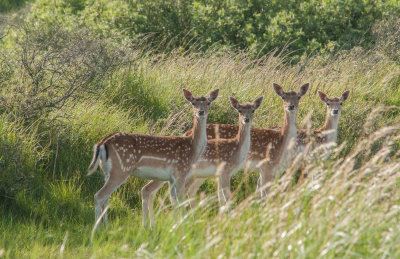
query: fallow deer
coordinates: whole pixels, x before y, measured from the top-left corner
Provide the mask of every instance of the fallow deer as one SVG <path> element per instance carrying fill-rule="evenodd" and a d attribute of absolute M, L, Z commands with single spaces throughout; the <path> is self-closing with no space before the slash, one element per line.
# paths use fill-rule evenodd
<path fill-rule="evenodd" d="M 215 177 L 218 170 L 217 180 L 218 184 L 218 198 L 221 205 L 223 205 L 230 200 L 230 179 L 234 173 L 243 168 L 250 146 L 251 137 L 250 137 L 251 125 L 254 113 L 260 106 L 263 100 L 263 97 L 259 97 L 252 103 L 246 103 L 240 104 L 235 98 L 230 97 L 231 106 L 239 113 L 239 121 L 237 134 L 234 138 L 228 139 L 211 139 L 207 141 L 207 146 L 202 156 L 191 172 L 192 176 L 195 177 L 193 184 L 189 181 L 186 185 L 189 197 L 192 197 L 200 184 L 208 177 Z"/>
<path fill-rule="evenodd" d="M 340 117 L 343 103 L 349 98 L 350 91 L 348 90 L 342 93 L 341 97 L 337 97 L 329 98 L 324 92 L 318 91 L 319 99 L 326 104 L 326 116 L 324 125 L 320 128 L 314 131 L 312 135 L 315 141 L 316 146 L 330 143 L 336 141 L 337 135 L 338 121 Z M 303 151 L 305 147 L 308 142 L 308 137 L 306 131 L 299 131 L 298 138 L 298 153 Z"/>
<path fill-rule="evenodd" d="M 94 155 L 88 170 L 88 175 L 92 174 L 97 168 L 100 163 L 100 165 L 105 177 L 105 185 L 94 195 L 95 203 L 95 220 L 98 221 L 100 216 L 107 205 L 109 197 L 119 186 L 125 182 L 130 175 L 144 179 L 154 179 L 164 181 L 168 181 L 172 183 L 171 196 L 177 204 L 184 196 L 184 183 L 186 178 L 192 167 L 200 157 L 205 149 L 207 144 L 206 132 L 205 127 L 210 105 L 218 96 L 219 89 L 212 91 L 208 98 L 203 96 L 196 98 L 187 90 L 183 89 L 184 97 L 192 104 L 194 113 L 194 121 L 193 123 L 194 135 L 186 137 L 166 136 L 154 136 L 138 134 L 116 133 L 109 136 L 94 145 Z M 149 207 L 147 197 L 143 197 L 143 213 L 144 223 L 147 220 Z M 107 224 L 107 218 L 106 211 L 104 211 L 104 223 Z"/>
<path fill-rule="evenodd" d="M 286 165 L 290 158 L 289 154 L 294 154 L 293 150 L 289 150 L 290 143 L 295 144 L 297 137 L 296 120 L 299 101 L 309 88 L 308 83 L 300 87 L 299 92 L 290 91 L 285 93 L 279 84 L 273 84 L 274 90 L 283 99 L 284 116 L 283 125 L 279 130 L 269 129 L 261 129 L 255 128 L 251 129 L 251 144 L 246 164 L 252 169 L 260 168 L 260 176 L 257 185 L 257 190 L 264 196 L 268 188 L 261 188 L 274 179 L 277 172 L 285 169 Z M 238 133 L 238 126 L 227 124 L 207 124 L 207 139 L 224 138 L 232 138 Z M 190 196 L 198 189 L 190 188 Z M 194 129 L 190 129 L 185 135 L 191 135 Z M 199 187 L 199 182 L 197 182 L 196 187 Z"/>

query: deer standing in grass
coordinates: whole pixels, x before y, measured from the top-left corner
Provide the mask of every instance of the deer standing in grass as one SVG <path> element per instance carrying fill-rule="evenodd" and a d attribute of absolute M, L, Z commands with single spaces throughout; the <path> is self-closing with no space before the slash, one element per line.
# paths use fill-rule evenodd
<path fill-rule="evenodd" d="M 211 139 L 207 141 L 207 146 L 202 156 L 194 167 L 191 173 L 195 178 L 192 182 L 188 181 L 186 185 L 188 189 L 187 191 L 188 195 L 192 198 L 203 181 L 208 177 L 213 177 L 217 176 L 218 188 L 218 198 L 221 205 L 223 205 L 230 200 L 231 196 L 230 187 L 230 180 L 233 174 L 242 168 L 243 168 L 248 153 L 250 149 L 250 137 L 251 125 L 254 113 L 260 106 L 263 100 L 263 97 L 259 97 L 252 103 L 247 103 L 239 104 L 238 100 L 230 96 L 230 102 L 233 107 L 239 114 L 239 121 L 237 135 L 230 139 Z M 219 175 L 216 175 L 217 171 Z"/>
<path fill-rule="evenodd" d="M 290 148 L 291 143 L 295 144 L 297 137 L 296 119 L 299 101 L 309 88 L 308 83 L 300 87 L 298 92 L 292 91 L 284 92 L 282 87 L 277 84 L 273 84 L 274 90 L 283 99 L 284 116 L 283 125 L 279 130 L 269 129 L 263 129 L 253 128 L 250 133 L 251 141 L 250 149 L 247 158 L 247 166 L 252 169 L 260 168 L 260 176 L 257 185 L 257 189 L 264 197 L 269 188 L 263 188 L 266 184 L 274 179 L 277 172 L 284 170 L 291 158 L 290 154 L 294 153 Z M 235 125 L 225 124 L 207 124 L 207 139 L 221 138 L 228 139 L 236 136 L 239 127 Z M 200 180 L 196 180 L 194 187 L 189 188 L 189 195 L 193 195 L 201 184 Z M 193 134 L 193 128 L 186 133 L 187 136 Z"/>
<path fill-rule="evenodd" d="M 317 146 L 330 143 L 332 142 L 336 142 L 338 125 L 338 121 L 340 117 L 343 103 L 349 98 L 350 91 L 348 90 L 342 93 L 341 97 L 337 97 L 329 98 L 324 92 L 318 91 L 319 99 L 326 104 L 326 116 L 324 125 L 318 129 L 313 132 L 313 136 L 315 140 Z M 308 137 L 306 131 L 299 131 L 298 140 L 298 148 L 297 152 L 299 153 L 303 151 L 308 143 Z"/>
<path fill-rule="evenodd" d="M 196 98 L 188 91 L 183 89 L 184 96 L 193 105 L 194 119 L 193 125 L 194 135 L 186 137 L 166 136 L 154 136 L 138 134 L 116 133 L 109 136 L 94 145 L 94 156 L 89 168 L 88 175 L 92 174 L 97 168 L 100 163 L 100 165 L 105 177 L 105 185 L 94 195 L 95 205 L 95 217 L 96 223 L 107 206 L 110 195 L 121 185 L 125 182 L 130 175 L 144 179 L 153 179 L 163 181 L 168 181 L 172 183 L 171 191 L 171 196 L 177 205 L 184 198 L 184 186 L 185 180 L 192 167 L 200 157 L 205 149 L 207 144 L 206 131 L 205 127 L 210 105 L 218 96 L 219 89 L 212 91 L 208 98 L 203 96 Z M 146 225 L 149 209 L 151 214 L 150 220 L 151 225 L 155 224 L 152 215 L 152 201 L 151 196 L 147 195 L 147 190 L 152 186 L 150 182 L 142 190 L 145 194 L 142 199 L 143 211 L 143 220 Z M 103 218 L 106 225 L 107 223 L 107 215 L 105 210 Z"/>

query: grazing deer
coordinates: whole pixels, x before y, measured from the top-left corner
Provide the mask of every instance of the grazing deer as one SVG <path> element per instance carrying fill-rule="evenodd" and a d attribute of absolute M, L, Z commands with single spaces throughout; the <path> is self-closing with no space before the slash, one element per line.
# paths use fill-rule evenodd
<path fill-rule="evenodd" d="M 274 90 L 283 99 L 284 116 L 283 125 L 279 130 L 271 129 L 259 129 L 255 128 L 251 129 L 251 144 L 246 164 L 253 169 L 260 168 L 260 175 L 257 186 L 257 190 L 261 192 L 261 196 L 265 195 L 267 189 L 261 190 L 263 186 L 274 179 L 277 172 L 284 169 L 290 158 L 289 154 L 294 153 L 289 149 L 291 141 L 295 144 L 297 138 L 296 119 L 299 101 L 309 88 L 308 83 L 300 87 L 299 92 L 289 91 L 291 92 L 284 92 L 281 86 L 277 84 L 273 84 Z M 238 131 L 238 126 L 227 124 L 207 124 L 207 139 L 224 138 L 234 138 Z M 187 136 L 193 134 L 193 128 L 186 133 Z M 193 195 L 195 187 L 189 190 L 189 195 Z M 200 186 L 198 181 L 196 187 Z"/>
<path fill-rule="evenodd" d="M 189 181 L 186 185 L 188 189 L 187 192 L 189 197 L 193 197 L 198 188 L 207 177 L 215 177 L 218 170 L 217 180 L 218 178 L 218 198 L 221 205 L 223 205 L 231 198 L 230 187 L 230 179 L 234 173 L 243 168 L 250 146 L 251 137 L 250 137 L 251 125 L 254 113 L 260 106 L 263 100 L 263 97 L 259 97 L 252 103 L 248 103 L 240 104 L 235 98 L 230 97 L 231 106 L 239 113 L 239 122 L 237 134 L 234 138 L 228 139 L 211 139 L 207 141 L 207 146 L 202 156 L 191 172 L 191 174 L 194 178 L 193 183 Z"/>
<path fill-rule="evenodd" d="M 319 145 L 331 143 L 336 141 L 337 135 L 338 121 L 340 117 L 343 103 L 348 99 L 350 92 L 349 90 L 343 92 L 340 98 L 336 97 L 328 98 L 326 94 L 318 90 L 320 100 L 326 104 L 327 108 L 326 117 L 324 125 L 320 128 L 314 131 L 312 135 L 315 140 L 317 146 Z M 298 148 L 297 152 L 299 153 L 303 151 L 305 147 L 308 142 L 308 137 L 306 131 L 299 131 L 298 138 Z"/>
<path fill-rule="evenodd" d="M 125 182 L 130 175 L 144 179 L 152 179 L 164 181 L 168 181 L 172 183 L 171 196 L 177 204 L 184 195 L 184 182 L 193 165 L 199 159 L 206 147 L 207 143 L 206 132 L 205 127 L 210 105 L 218 96 L 219 89 L 212 91 L 208 98 L 202 96 L 197 98 L 193 97 L 191 93 L 183 88 L 184 97 L 192 104 L 194 113 L 193 135 L 187 137 L 165 136 L 154 136 L 138 134 L 116 133 L 109 136 L 94 145 L 94 156 L 88 171 L 88 175 L 92 174 L 97 168 L 100 163 L 100 165 L 105 177 L 105 185 L 94 195 L 95 203 L 95 217 L 96 223 L 106 207 L 110 196 L 117 188 Z M 149 196 L 143 195 L 143 219 L 146 224 L 149 207 Z M 105 210 L 103 219 L 105 224 L 107 224 L 107 216 Z M 150 189 L 145 186 L 142 191 Z"/>

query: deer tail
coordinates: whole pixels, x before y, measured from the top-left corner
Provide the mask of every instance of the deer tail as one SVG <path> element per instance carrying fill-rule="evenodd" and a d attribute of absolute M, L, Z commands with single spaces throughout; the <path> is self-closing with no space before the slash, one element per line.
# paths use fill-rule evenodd
<path fill-rule="evenodd" d="M 94 153 L 93 157 L 88 169 L 88 173 L 87 176 L 91 175 L 98 167 L 101 158 L 107 160 L 108 156 L 107 148 L 105 144 L 101 145 L 95 144 L 93 149 Z"/>

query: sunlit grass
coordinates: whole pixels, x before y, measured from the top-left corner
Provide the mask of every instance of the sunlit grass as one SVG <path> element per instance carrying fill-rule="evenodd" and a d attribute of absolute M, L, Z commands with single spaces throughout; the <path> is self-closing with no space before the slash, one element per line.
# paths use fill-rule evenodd
<path fill-rule="evenodd" d="M 33 125 L 10 122 L 6 114 L 0 118 L 0 164 L 5 176 L 13 177 L 15 172 L 24 172 L 33 178 L 23 178 L 21 190 L 1 193 L 0 208 L 0 256 L 8 258 L 31 257 L 35 258 L 64 256 L 68 258 L 144 257 L 148 258 L 189 257 L 201 258 L 234 257 L 294 258 L 337 257 L 363 258 L 368 257 L 398 258 L 399 252 L 400 230 L 398 226 L 400 209 L 399 179 L 399 109 L 387 106 L 399 105 L 400 66 L 376 50 L 353 49 L 332 57 L 317 57 L 305 58 L 296 65 L 287 64 L 283 56 L 269 55 L 253 61 L 245 55 L 226 52 L 212 52 L 204 54 L 183 54 L 178 52 L 163 56 L 136 56 L 131 67 L 123 67 L 104 82 L 105 87 L 96 94 L 91 93 L 79 101 Z M 344 105 L 339 124 L 338 142 L 340 147 L 325 161 L 323 155 L 311 152 L 299 158 L 273 186 L 266 200 L 253 196 L 257 175 L 253 173 L 248 177 L 241 174 L 234 177 L 232 186 L 239 189 L 235 194 L 235 201 L 230 212 L 219 215 L 214 183 L 212 179 L 200 188 L 207 194 L 199 195 L 200 206 L 183 217 L 169 206 L 167 187 L 163 188 L 156 200 L 156 227 L 150 231 L 142 226 L 140 189 L 146 181 L 131 178 L 111 196 L 109 214 L 109 226 L 91 235 L 94 219 L 93 196 L 103 183 L 103 177 L 99 172 L 86 178 L 87 168 L 93 154 L 92 145 L 109 134 L 118 131 L 163 135 L 180 135 L 192 126 L 191 106 L 182 98 L 182 88 L 189 88 L 195 95 L 206 94 L 212 89 L 220 88 L 220 96 L 212 105 L 209 121 L 216 123 L 236 123 L 236 115 L 227 100 L 231 94 L 241 101 L 251 101 L 262 94 L 266 98 L 254 118 L 254 127 L 270 127 L 282 124 L 282 102 L 272 89 L 273 81 L 289 91 L 309 81 L 312 87 L 301 101 L 298 122 L 299 127 L 309 111 L 313 112 L 311 118 L 314 129 L 323 124 L 326 108 L 315 93 L 320 89 L 330 96 L 338 96 L 345 90 L 351 90 L 350 96 Z M 380 104 L 386 107 L 369 115 Z"/>

